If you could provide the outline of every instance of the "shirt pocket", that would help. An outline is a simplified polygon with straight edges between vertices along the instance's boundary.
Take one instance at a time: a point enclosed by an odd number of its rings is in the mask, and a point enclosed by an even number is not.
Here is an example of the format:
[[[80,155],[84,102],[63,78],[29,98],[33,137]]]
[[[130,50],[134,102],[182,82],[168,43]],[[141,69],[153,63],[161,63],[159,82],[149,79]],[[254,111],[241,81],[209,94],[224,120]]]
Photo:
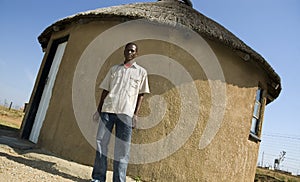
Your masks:
[[[111,88],[115,88],[114,87],[121,82],[122,78],[122,74],[119,72],[117,72],[111,75]]]
[[[139,89],[141,81],[139,78],[132,76],[130,76],[129,84],[128,93],[130,96],[134,96],[138,95],[139,91]]]

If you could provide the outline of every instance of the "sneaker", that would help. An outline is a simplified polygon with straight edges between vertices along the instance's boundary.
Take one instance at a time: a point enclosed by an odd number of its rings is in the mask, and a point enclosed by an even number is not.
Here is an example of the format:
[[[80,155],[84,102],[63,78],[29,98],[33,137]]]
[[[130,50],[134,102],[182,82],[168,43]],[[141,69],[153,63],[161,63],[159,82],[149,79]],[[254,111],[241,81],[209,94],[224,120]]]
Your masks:
[[[92,179],[91,182],[100,182],[100,180],[96,179]]]

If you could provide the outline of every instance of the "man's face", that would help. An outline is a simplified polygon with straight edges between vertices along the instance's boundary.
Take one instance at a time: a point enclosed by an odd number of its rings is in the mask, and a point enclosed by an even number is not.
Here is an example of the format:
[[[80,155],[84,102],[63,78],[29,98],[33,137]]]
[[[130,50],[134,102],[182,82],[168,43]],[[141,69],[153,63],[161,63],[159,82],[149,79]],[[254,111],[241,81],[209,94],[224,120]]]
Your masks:
[[[137,58],[137,47],[134,45],[129,45],[125,47],[124,52],[125,59],[126,61],[130,61],[134,59],[136,56]]]

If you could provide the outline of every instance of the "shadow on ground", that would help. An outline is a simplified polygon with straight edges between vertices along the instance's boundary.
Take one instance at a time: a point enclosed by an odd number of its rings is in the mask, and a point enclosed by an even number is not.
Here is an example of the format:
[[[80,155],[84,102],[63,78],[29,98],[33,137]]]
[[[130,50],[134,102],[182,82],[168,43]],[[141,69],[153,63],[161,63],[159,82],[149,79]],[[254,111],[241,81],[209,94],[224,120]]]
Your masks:
[[[76,173],[80,171],[80,170],[75,163],[61,159],[47,151],[41,149],[35,144],[29,141],[20,139],[19,136],[19,130],[11,128],[6,126],[0,125],[0,146],[1,148],[0,155],[10,160],[45,172],[50,174],[57,175],[69,180],[81,182],[86,182],[90,180],[79,177]],[[87,171],[91,170],[86,166],[82,166]],[[77,169],[73,171],[72,170],[75,165]],[[87,174],[83,176],[90,176]]]

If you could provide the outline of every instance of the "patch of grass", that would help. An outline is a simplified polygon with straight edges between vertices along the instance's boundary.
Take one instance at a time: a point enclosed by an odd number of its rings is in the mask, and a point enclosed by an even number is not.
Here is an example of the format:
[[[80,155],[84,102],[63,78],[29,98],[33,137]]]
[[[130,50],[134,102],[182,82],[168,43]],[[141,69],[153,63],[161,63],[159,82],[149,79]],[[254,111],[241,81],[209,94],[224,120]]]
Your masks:
[[[0,106],[0,125],[9,127],[15,129],[20,129],[20,128],[24,114],[22,110],[10,109],[7,108],[3,106]]]
[[[20,118],[24,116],[24,114],[22,110],[10,109],[10,110],[7,108],[3,106],[0,106],[0,116],[5,116],[13,118]]]
[[[267,169],[259,168],[259,166],[256,170],[255,181],[258,182],[300,182],[300,177],[291,175],[290,174],[286,174],[279,171],[276,171]]]
[[[136,182],[142,182],[141,177],[139,176],[137,176],[133,178]]]
[[[20,125],[13,123],[9,121],[7,121],[3,119],[0,118],[0,126],[3,125],[1,126],[5,126],[16,129],[20,129]]]

